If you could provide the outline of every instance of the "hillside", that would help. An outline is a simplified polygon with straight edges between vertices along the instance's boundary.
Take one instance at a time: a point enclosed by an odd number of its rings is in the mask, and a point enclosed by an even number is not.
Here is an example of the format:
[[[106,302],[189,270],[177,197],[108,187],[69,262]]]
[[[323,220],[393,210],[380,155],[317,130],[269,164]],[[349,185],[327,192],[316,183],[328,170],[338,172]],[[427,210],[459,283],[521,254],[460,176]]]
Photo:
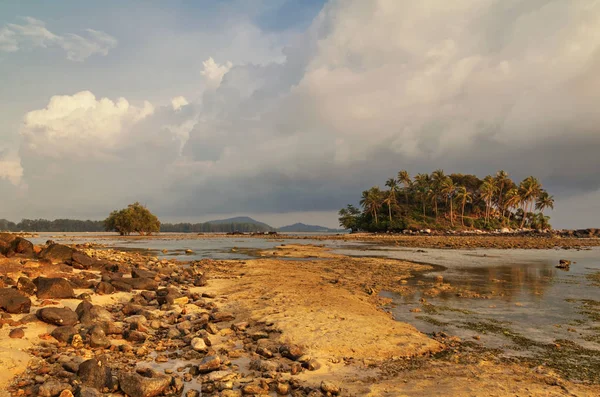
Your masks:
[[[213,220],[205,222],[206,224],[219,225],[252,225],[256,226],[256,231],[268,231],[275,230],[273,227],[267,224],[246,216],[239,216],[241,217],[236,217],[218,220]]]
[[[277,229],[278,232],[303,232],[310,233],[327,232],[331,233],[344,231],[344,229],[331,229],[323,226],[313,225],[309,225],[301,223],[295,223],[295,224],[284,226]]]

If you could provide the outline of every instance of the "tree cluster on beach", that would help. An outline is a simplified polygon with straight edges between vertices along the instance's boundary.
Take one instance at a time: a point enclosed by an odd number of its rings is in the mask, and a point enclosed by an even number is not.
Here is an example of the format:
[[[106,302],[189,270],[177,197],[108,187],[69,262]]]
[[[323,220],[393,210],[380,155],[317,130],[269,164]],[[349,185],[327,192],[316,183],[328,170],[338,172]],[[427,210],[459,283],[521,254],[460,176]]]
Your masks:
[[[144,206],[137,202],[121,210],[111,212],[108,218],[104,222],[106,232],[107,231],[115,231],[122,235],[128,235],[135,232],[141,235],[148,235],[160,231],[160,222],[157,217],[153,214]]]
[[[430,174],[420,173],[411,178],[406,170],[400,171],[395,178],[390,178],[385,182],[386,190],[376,186],[362,192],[359,208],[353,205],[349,205],[339,211],[340,226],[355,231],[396,231],[427,228],[438,229],[452,229],[475,228],[481,229],[518,228],[550,229],[549,217],[543,214],[545,209],[554,209],[554,199],[542,186],[539,180],[531,175],[517,185],[504,170],[499,171],[494,175],[489,175],[482,179],[474,175],[454,174],[447,175],[439,168]]]

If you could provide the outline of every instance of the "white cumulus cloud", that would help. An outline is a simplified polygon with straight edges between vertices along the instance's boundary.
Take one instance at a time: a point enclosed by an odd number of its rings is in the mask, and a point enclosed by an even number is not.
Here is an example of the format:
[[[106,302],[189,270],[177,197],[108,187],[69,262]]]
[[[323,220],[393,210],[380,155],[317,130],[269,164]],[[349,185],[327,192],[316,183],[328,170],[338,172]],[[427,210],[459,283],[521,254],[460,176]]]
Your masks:
[[[216,88],[220,85],[224,75],[230,70],[233,66],[231,62],[227,62],[224,64],[217,64],[211,56],[205,61],[203,63],[203,69],[200,73],[204,76],[207,86],[212,89]]]
[[[144,102],[142,107],[132,106],[125,98],[120,98],[115,101],[105,98],[97,99],[94,94],[88,91],[83,91],[72,95],[52,96],[46,108],[29,112],[25,115],[21,134],[28,149],[37,152],[57,157],[68,154],[77,155],[79,149],[85,147],[91,149],[83,155],[88,156],[108,148],[113,149],[122,143],[123,135],[128,134],[134,125],[154,112],[154,107],[148,102]]]

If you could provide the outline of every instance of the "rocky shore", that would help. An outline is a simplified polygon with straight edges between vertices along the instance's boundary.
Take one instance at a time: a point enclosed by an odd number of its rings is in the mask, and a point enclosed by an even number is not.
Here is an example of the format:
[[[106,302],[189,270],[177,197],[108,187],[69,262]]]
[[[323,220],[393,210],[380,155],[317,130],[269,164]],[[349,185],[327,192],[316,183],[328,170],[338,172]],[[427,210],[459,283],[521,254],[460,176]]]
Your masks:
[[[156,396],[224,396],[261,395],[328,396],[468,395],[593,395],[600,392],[598,385],[573,383],[545,367],[527,368],[468,351],[449,335],[425,336],[410,325],[395,321],[380,307],[387,302],[378,296],[379,291],[402,288],[406,280],[429,266],[381,258],[355,258],[334,254],[318,246],[289,245],[257,253],[257,259],[245,260],[178,262],[132,252],[121,252],[89,245],[67,246],[50,242],[40,247],[11,234],[0,234],[0,339],[0,363],[6,370],[0,374],[0,396],[82,397],[107,396],[151,397]],[[288,258],[313,258],[299,261]]]

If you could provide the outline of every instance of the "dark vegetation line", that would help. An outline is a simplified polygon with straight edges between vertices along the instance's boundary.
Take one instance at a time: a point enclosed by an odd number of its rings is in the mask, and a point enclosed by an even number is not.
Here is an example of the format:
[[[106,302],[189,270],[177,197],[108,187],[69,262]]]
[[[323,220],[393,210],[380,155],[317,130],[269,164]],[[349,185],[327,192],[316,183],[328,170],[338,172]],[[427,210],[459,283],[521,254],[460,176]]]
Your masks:
[[[446,175],[443,170],[439,169],[429,174],[421,173],[412,178],[407,171],[403,170],[398,173],[397,178],[390,178],[385,183],[387,191],[375,186],[362,192],[360,203],[362,210],[351,204],[339,211],[339,220],[342,227],[356,231],[378,232],[428,229],[443,230],[481,229],[490,230],[504,228],[520,229],[524,228],[539,229],[550,229],[549,217],[544,215],[543,210],[554,207],[554,198],[545,191],[537,178],[529,176],[517,185],[505,171],[498,171],[495,176],[488,175],[483,180],[474,175],[452,174]]]

